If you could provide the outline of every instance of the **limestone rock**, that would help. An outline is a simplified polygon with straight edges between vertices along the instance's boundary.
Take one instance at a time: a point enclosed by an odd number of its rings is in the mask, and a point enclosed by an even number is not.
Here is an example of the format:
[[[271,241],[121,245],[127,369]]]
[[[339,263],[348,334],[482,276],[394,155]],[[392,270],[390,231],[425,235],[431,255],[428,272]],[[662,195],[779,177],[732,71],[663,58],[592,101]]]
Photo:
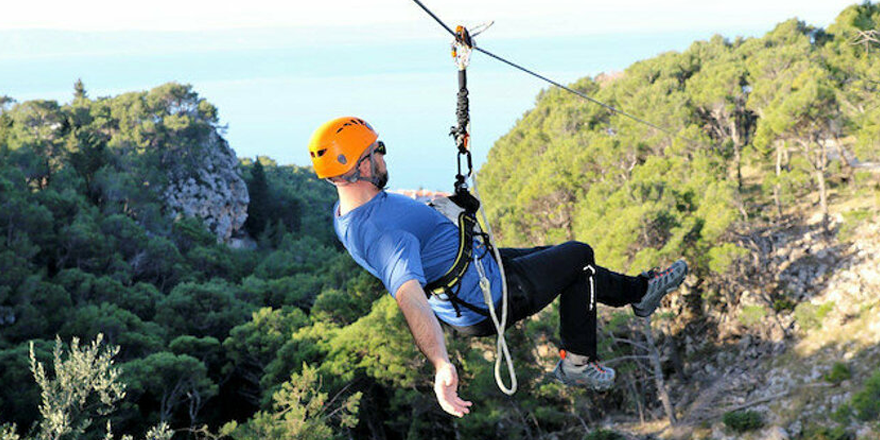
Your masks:
[[[761,438],[768,440],[789,440],[790,437],[787,431],[781,427],[777,426],[769,428],[763,432]]]
[[[174,216],[200,217],[221,242],[229,242],[235,232],[242,228],[247,217],[247,209],[249,198],[247,187],[237,168],[238,160],[234,152],[223,138],[215,132],[211,132],[201,147],[202,153],[189,165],[179,164],[168,170],[169,183],[164,192],[163,197],[170,214]]]

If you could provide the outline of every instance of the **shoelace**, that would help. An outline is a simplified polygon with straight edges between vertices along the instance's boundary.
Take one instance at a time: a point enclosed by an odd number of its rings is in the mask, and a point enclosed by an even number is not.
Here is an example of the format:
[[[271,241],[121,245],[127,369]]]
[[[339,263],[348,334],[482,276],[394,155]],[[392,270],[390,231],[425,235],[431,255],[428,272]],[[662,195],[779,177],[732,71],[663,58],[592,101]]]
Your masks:
[[[589,365],[592,366],[595,370],[603,374],[607,373],[606,369],[601,365],[597,362],[593,361],[594,362],[589,362],[588,366]]]
[[[673,266],[671,266],[665,270],[659,273],[656,267],[652,269],[647,273],[650,278],[648,283],[654,283],[658,281],[664,277],[672,273],[674,269]]]

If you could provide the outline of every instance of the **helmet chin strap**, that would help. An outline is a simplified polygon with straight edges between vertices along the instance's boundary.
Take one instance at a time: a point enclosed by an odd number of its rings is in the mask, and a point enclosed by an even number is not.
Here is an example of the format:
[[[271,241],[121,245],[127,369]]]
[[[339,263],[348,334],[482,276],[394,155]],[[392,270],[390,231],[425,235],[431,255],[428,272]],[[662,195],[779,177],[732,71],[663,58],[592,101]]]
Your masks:
[[[355,168],[355,172],[349,176],[341,176],[341,178],[350,183],[354,183],[358,181],[368,181],[381,190],[385,189],[388,179],[378,176],[378,170],[376,162],[374,158],[374,153],[371,151],[367,157],[368,157],[370,161],[371,177],[362,177],[360,170],[360,160]]]

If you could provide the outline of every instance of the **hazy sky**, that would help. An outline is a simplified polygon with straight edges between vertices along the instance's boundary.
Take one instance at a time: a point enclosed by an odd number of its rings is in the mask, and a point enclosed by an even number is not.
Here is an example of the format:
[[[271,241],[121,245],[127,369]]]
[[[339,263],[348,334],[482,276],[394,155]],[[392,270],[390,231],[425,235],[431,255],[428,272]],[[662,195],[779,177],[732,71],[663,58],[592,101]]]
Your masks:
[[[72,30],[190,30],[274,27],[339,27],[340,31],[356,35],[358,26],[374,24],[395,25],[421,24],[426,17],[410,0],[345,0],[280,2],[276,0],[152,0],[148,2],[124,2],[116,0],[99,0],[59,1],[31,0],[8,3],[0,17],[0,29],[46,28]],[[826,21],[852,2],[844,0],[744,0],[734,1],[678,0],[623,0],[607,1],[585,0],[425,0],[426,5],[448,22],[497,20],[499,36],[574,35],[628,31],[645,31],[767,26],[794,15],[809,22]]]
[[[309,164],[305,146],[313,129],[329,118],[349,114],[363,117],[379,130],[388,147],[392,187],[448,189],[454,170],[454,148],[447,132],[454,121],[456,75],[449,57],[449,36],[410,0],[282,2],[259,0],[158,0],[131,2],[102,0],[56,1],[32,0],[6,3],[0,15],[0,93],[21,101],[39,98],[70,102],[75,79],[82,78],[92,98],[151,88],[169,81],[191,84],[198,93],[219,107],[221,122],[228,126],[226,137],[239,156],[267,155],[281,163]],[[727,37],[763,35],[779,22],[795,17],[817,26],[827,26],[852,0],[742,0],[735,2],[618,0],[601,2],[577,0],[424,0],[425,4],[450,25],[472,26],[493,19],[496,24],[477,40],[484,47],[564,83],[605,71],[619,71],[636,61],[669,50],[685,50],[692,41],[719,33]],[[546,85],[476,53],[469,68],[474,152],[477,165],[482,164],[491,145],[514,125]]]

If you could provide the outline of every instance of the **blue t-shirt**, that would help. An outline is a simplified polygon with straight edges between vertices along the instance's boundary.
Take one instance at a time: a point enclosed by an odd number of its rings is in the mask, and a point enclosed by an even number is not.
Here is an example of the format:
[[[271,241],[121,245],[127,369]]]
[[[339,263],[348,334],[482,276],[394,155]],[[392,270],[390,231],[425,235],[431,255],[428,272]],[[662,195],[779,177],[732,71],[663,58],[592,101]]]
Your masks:
[[[366,203],[343,215],[339,216],[338,203],[334,206],[334,227],[338,237],[356,262],[382,281],[391,295],[395,296],[399,288],[407,281],[416,280],[424,287],[428,282],[438,279],[451,267],[458,250],[458,229],[455,224],[431,207],[402,195],[387,193],[383,191]],[[457,316],[451,302],[431,295],[428,302],[438,318],[449,324],[457,326],[468,326],[481,322],[486,317],[460,306],[461,317]],[[461,287],[458,293],[459,298],[483,310],[487,310],[479,285],[479,277],[475,265],[471,264],[461,281]],[[497,263],[490,257],[482,260],[485,271],[492,287],[492,297],[496,306],[501,296],[501,281]],[[474,255],[483,255],[484,248],[475,238]]]

